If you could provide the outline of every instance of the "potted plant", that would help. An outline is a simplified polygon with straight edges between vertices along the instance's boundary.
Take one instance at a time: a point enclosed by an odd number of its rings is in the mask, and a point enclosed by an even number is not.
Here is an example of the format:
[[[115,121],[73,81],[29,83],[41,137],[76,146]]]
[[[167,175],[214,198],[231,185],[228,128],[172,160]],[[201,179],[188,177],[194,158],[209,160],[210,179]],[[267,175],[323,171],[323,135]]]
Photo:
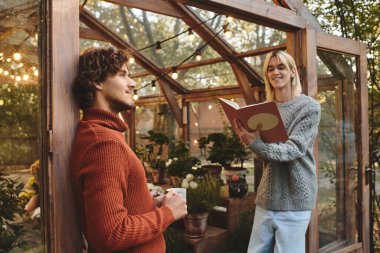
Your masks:
[[[204,154],[208,153],[206,159],[212,163],[221,165],[226,170],[245,170],[243,167],[244,161],[246,161],[249,154],[237,135],[229,128],[222,133],[212,133],[205,137],[200,138],[198,141],[199,148],[201,148]],[[239,166],[234,166],[235,164],[239,164]]]
[[[202,177],[196,177],[192,174],[188,174],[182,182],[182,187],[187,189],[187,201],[188,215],[186,215],[184,219],[185,227],[185,236],[193,238],[203,238],[206,234],[207,221],[208,215],[211,210],[218,203],[220,199],[220,181],[215,177],[207,175],[207,174]]]
[[[169,159],[166,164],[167,168],[167,172],[171,179],[174,186],[178,186],[181,181],[179,181],[189,173],[196,167],[200,165],[200,159],[190,156],[190,151],[185,142],[181,140],[172,141],[172,145],[169,146]]]
[[[141,138],[146,139],[150,142],[145,146],[146,157],[145,158],[146,160],[144,165],[146,166],[147,170],[152,172],[153,179],[153,183],[158,184],[165,184],[165,160],[166,160],[163,156],[164,147],[166,147],[169,142],[169,138],[165,134],[151,130],[148,132],[148,136]]]

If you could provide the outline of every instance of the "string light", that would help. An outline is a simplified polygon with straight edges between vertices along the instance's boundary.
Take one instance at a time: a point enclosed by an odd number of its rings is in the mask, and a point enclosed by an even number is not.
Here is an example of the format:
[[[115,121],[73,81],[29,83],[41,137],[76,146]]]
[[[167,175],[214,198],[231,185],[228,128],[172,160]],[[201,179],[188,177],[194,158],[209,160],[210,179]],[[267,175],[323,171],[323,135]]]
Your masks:
[[[22,77],[21,79],[21,76],[16,76],[15,79],[17,81],[21,81]]]
[[[156,43],[156,49],[155,50],[157,54],[161,54],[162,52],[161,43],[162,42],[158,41]]]
[[[209,111],[210,110],[214,107],[210,104],[208,106]]]
[[[152,91],[154,92],[156,89],[156,83],[155,82],[157,81],[153,80],[151,82]]]
[[[188,37],[191,43],[192,41],[193,43],[193,41],[195,37],[195,36],[192,29],[190,27],[188,30]]]
[[[3,72],[5,76],[8,76],[9,74],[10,73],[6,70]]]
[[[137,90],[134,90],[133,100],[134,99],[136,102],[139,98],[139,97],[137,93]]]
[[[34,75],[37,76],[39,75],[37,74],[39,74],[37,69],[34,70]]]
[[[18,52],[17,52],[13,54],[13,59],[17,61],[21,60],[21,54]]]
[[[133,56],[131,55],[128,60],[129,63],[132,64],[136,61],[135,60]]]
[[[24,74],[23,76],[23,80],[27,81],[28,79],[29,81],[29,75],[28,74]]]
[[[3,73],[3,69],[1,67],[0,69],[0,74],[2,74]]]
[[[175,81],[178,77],[178,74],[176,68],[173,68],[173,71],[171,76]]]
[[[228,27],[229,24],[228,23],[224,25],[223,26],[223,30],[225,35],[227,39],[231,38],[232,34],[232,33]]]
[[[196,61],[200,61],[202,59],[202,55],[200,50],[196,50],[196,58],[195,56]]]

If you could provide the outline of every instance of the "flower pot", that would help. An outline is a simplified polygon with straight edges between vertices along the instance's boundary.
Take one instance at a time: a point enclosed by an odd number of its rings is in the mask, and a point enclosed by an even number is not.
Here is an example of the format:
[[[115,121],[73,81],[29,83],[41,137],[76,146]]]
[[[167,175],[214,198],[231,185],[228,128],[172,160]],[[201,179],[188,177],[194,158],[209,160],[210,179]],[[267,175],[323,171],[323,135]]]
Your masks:
[[[229,192],[230,197],[236,197],[241,198],[245,196],[248,191],[248,185],[244,176],[243,178],[240,177],[239,179],[234,181],[235,180],[231,179],[228,180]]]
[[[191,238],[201,238],[205,237],[207,233],[206,234],[207,223],[208,213],[201,213],[199,214],[190,214],[186,215],[184,219],[185,231],[185,236]]]
[[[163,184],[167,183],[165,181],[165,175],[164,170],[158,169],[152,169],[153,184]]]
[[[212,165],[203,165],[201,166],[202,168],[208,175],[213,176],[219,178],[222,170],[222,166],[220,165],[214,164],[216,165],[210,164]]]

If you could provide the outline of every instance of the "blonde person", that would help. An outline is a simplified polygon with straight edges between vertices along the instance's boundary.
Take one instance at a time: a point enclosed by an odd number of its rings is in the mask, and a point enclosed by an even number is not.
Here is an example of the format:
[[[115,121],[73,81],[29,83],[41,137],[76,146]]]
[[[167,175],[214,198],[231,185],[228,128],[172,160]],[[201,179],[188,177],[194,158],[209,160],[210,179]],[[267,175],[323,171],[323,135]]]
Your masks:
[[[305,234],[310,220],[311,210],[316,206],[317,182],[313,152],[313,144],[317,135],[320,118],[320,104],[313,99],[301,93],[301,85],[294,59],[287,53],[283,51],[273,51],[267,55],[264,65],[264,77],[267,101],[275,101],[277,105],[289,137],[286,142],[273,143],[269,144],[262,141],[260,137],[260,128],[250,134],[239,122],[235,122],[236,133],[245,144],[259,157],[265,162],[263,174],[257,193],[255,217],[248,249],[248,253],[300,253],[305,252]]]

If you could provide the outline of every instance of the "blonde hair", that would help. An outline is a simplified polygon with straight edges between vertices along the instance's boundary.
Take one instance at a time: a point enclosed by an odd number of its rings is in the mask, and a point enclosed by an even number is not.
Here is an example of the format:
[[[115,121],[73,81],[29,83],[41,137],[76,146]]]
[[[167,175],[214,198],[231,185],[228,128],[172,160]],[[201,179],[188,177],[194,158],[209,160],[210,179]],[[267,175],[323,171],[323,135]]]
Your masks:
[[[263,68],[266,96],[266,100],[269,101],[273,101],[274,99],[274,90],[271,84],[270,83],[268,75],[268,68],[269,62],[272,57],[277,57],[280,62],[284,64],[289,71],[294,71],[294,76],[291,80],[291,98],[293,99],[297,97],[302,91],[302,87],[298,73],[295,61],[291,55],[284,51],[273,51],[269,53],[268,53],[265,60]]]

